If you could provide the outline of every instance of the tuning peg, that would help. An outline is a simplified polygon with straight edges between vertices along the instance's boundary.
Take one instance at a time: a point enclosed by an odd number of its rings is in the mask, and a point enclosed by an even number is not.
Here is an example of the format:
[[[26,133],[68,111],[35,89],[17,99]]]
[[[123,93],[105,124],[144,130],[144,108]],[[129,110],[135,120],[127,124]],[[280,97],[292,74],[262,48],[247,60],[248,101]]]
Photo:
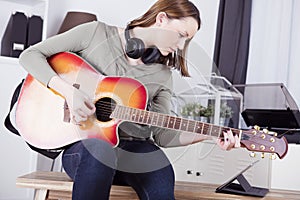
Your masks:
[[[251,155],[249,156],[253,158],[256,157],[256,153],[254,152],[252,152],[248,155]]]
[[[272,135],[276,137],[278,136],[278,133],[273,131],[269,131],[269,135]]]
[[[261,151],[265,150],[266,147],[263,145],[261,145],[260,148],[260,150],[263,150]]]
[[[277,156],[275,155],[277,154],[272,153],[270,156],[271,161],[272,160],[275,160]]]
[[[261,158],[265,158],[265,154],[263,153],[261,153]]]
[[[269,130],[267,129],[263,129],[263,132],[266,134],[270,133],[269,132]]]
[[[273,138],[270,138],[270,142],[274,143],[275,142],[275,138],[271,137]]]
[[[260,130],[260,127],[256,125],[254,127],[255,130]]]

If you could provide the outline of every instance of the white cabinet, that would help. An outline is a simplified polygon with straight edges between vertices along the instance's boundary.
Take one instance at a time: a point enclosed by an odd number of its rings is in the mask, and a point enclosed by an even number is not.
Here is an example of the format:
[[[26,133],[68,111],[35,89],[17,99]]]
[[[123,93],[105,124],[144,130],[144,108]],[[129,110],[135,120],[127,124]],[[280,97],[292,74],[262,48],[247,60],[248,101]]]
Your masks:
[[[272,165],[272,172],[271,187],[275,189],[279,189],[294,190],[300,191],[300,184],[299,180],[300,176],[299,174],[300,164],[298,157],[299,157],[300,149],[300,145],[298,144],[289,144],[287,155],[281,160],[275,160]]]
[[[0,175],[1,179],[0,184],[0,200],[32,200],[34,191],[30,189],[18,188],[15,185],[15,181],[17,177],[26,173],[36,170],[37,166],[37,154],[29,148],[22,138],[13,134],[6,129],[3,124],[6,116],[9,110],[10,101],[15,88],[26,75],[27,74],[19,64],[17,58],[6,57],[0,56],[0,89],[1,93],[0,116],[1,121],[0,132],[0,147],[1,145],[0,158],[1,162],[0,169]],[[46,32],[48,1],[46,0],[0,0],[0,38],[2,38],[11,14],[17,11],[24,12],[27,16],[34,15],[40,15],[43,19],[43,39],[45,39]]]
[[[27,173],[36,169],[37,154],[29,149],[27,145],[22,138],[19,137],[8,131],[3,125],[4,120],[8,112],[10,104],[10,100],[12,95],[15,88],[21,80],[21,79],[25,77],[26,73],[18,64],[17,59],[13,58],[0,58],[0,66],[1,70],[0,77],[1,82],[0,85],[1,96],[0,113],[1,122],[0,131],[0,144],[1,148],[0,155],[1,162],[0,169],[0,175],[1,179],[0,184],[0,200],[15,199],[23,200],[32,199],[33,191],[28,189],[23,189],[15,187],[15,181],[17,177],[23,174]]]
[[[270,188],[270,169],[272,160],[266,157],[263,160],[258,153],[256,157],[250,157],[248,151],[242,148],[229,151],[221,150],[213,141],[206,141],[204,142],[189,146],[176,148],[166,148],[164,150],[171,161],[174,167],[176,178],[176,180],[183,181],[188,181],[204,183],[221,184],[227,181],[245,168],[250,164],[258,160],[260,161],[243,174],[251,185],[261,187]]]

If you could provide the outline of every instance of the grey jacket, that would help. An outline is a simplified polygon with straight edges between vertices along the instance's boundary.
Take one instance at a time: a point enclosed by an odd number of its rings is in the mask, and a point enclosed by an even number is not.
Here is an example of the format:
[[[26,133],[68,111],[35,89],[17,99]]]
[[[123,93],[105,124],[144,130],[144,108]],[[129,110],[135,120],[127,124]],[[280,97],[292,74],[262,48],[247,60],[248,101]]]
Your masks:
[[[51,78],[56,75],[55,71],[50,67],[46,59],[52,55],[61,52],[74,52],[83,58],[102,74],[109,76],[124,76],[136,79],[143,83],[148,92],[148,108],[152,111],[169,114],[170,108],[170,104],[172,92],[172,74],[169,67],[161,64],[139,65],[130,65],[127,61],[123,50],[121,41],[117,27],[108,25],[101,22],[90,22],[76,27],[68,31],[45,40],[25,50],[20,56],[20,64],[34,77],[38,80],[47,85]],[[131,136],[141,138],[153,138],[159,146],[180,146],[179,137],[179,132],[155,127],[145,126],[128,122],[123,122],[119,127],[119,134],[124,137]]]

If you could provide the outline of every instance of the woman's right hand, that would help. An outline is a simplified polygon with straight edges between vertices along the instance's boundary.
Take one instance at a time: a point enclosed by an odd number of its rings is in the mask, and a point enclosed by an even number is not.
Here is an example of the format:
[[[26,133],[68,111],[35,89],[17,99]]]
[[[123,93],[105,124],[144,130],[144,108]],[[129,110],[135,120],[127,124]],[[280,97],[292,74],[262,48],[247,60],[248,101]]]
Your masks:
[[[78,89],[64,81],[64,80],[57,76],[53,76],[55,77],[52,77],[48,84],[48,86],[56,91],[65,97],[66,102],[70,111],[71,117],[71,121],[75,124],[80,124],[80,122],[86,121],[89,116],[93,114],[96,110],[95,106],[92,101],[88,96],[88,95],[84,93]]]
[[[87,95],[82,92],[78,89],[74,87],[72,87],[70,91],[65,94],[66,101],[70,111],[72,118],[71,116],[71,120],[76,124],[80,124],[79,123],[87,120],[87,118],[95,112],[95,107],[94,105]]]

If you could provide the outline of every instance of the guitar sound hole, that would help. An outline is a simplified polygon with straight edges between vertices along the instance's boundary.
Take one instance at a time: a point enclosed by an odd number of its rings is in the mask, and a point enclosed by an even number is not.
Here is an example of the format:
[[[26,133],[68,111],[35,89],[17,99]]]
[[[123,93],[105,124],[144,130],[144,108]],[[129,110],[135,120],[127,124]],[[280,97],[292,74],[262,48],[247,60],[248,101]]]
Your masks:
[[[114,100],[108,97],[105,97],[100,99],[95,103],[96,109],[96,114],[97,120],[104,122],[106,122],[112,120],[110,117],[111,114],[114,109],[115,109],[116,103]]]

